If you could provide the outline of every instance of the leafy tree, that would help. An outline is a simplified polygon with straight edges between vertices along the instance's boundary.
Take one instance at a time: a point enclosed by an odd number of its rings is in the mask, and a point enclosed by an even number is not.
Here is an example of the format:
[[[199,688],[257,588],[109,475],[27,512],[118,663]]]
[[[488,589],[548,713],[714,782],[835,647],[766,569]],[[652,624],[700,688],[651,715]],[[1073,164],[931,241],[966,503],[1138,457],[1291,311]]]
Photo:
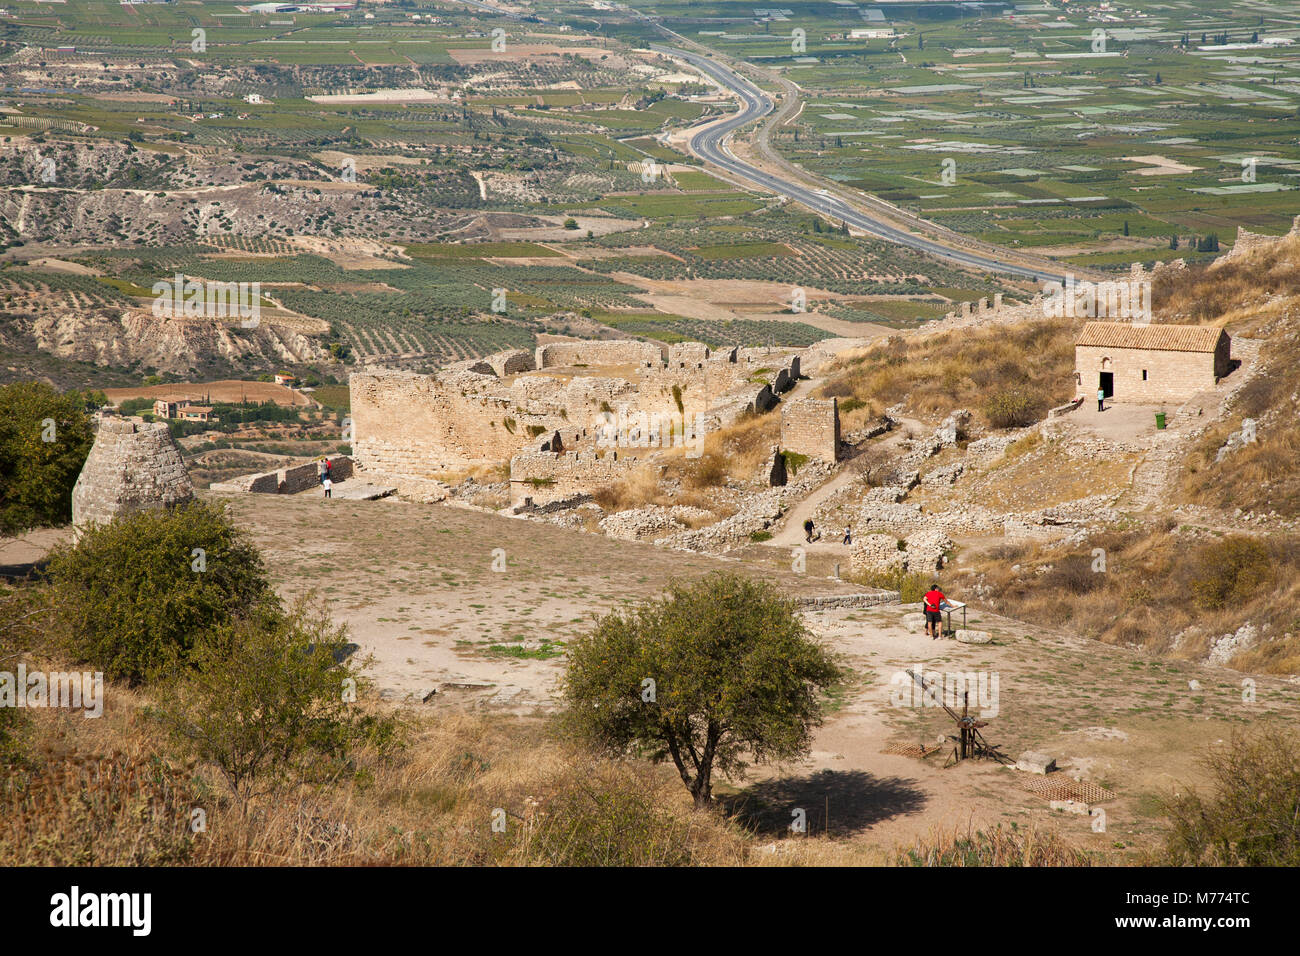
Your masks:
[[[614,612],[599,621],[594,631],[571,645],[565,685],[568,724],[576,735],[608,753],[644,755],[655,761],[672,760],[698,808],[711,805],[714,769],[726,776],[741,776],[750,760],[761,763],[794,758],[808,751],[812,729],[823,721],[821,690],[838,678],[839,671],[822,648],[811,639],[791,604],[768,583],[721,572],[691,586],[673,585],[665,598],[626,612]]]
[[[231,523],[219,505],[193,503],[176,509],[140,511],[86,530],[75,545],[58,548],[52,554],[46,572],[48,587],[43,594],[46,621],[54,638],[77,662],[94,664],[110,678],[142,683],[164,668],[186,658],[206,630],[227,624],[238,614],[274,600],[259,551]]]
[[[88,405],[105,402],[101,393],[59,392],[44,383],[22,382],[0,387],[0,534],[11,535],[32,527],[66,525],[71,519],[71,494],[95,437],[87,413]]]
[[[356,749],[369,744],[382,756],[397,742],[400,726],[395,719],[364,710],[356,701],[367,682],[347,660],[351,649],[345,626],[333,624],[324,608],[305,597],[286,613],[266,604],[217,628],[195,647],[185,676],[158,692],[159,703],[148,711],[185,753],[213,764],[241,801],[290,779],[319,783],[335,780],[348,771]]]

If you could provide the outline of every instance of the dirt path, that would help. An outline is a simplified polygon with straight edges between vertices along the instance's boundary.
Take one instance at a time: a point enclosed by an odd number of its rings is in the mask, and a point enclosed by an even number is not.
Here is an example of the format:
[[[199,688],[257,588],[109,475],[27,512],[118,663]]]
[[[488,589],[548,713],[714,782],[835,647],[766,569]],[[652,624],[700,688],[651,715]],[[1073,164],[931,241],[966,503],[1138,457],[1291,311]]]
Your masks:
[[[826,528],[816,529],[823,537],[821,541],[808,545],[805,541],[804,523],[826,499],[852,482],[857,477],[853,472],[843,469],[792,508],[787,513],[784,525],[772,538],[763,543],[772,547],[792,548],[800,545],[823,552],[834,550],[842,551],[847,559],[847,549],[840,543],[842,539],[842,529]]]

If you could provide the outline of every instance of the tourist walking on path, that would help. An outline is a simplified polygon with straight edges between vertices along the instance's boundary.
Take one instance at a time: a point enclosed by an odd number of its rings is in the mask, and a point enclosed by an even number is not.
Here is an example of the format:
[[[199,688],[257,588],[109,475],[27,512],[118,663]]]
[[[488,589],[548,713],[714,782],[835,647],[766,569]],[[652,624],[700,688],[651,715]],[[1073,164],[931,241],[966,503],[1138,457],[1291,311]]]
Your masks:
[[[942,616],[941,609],[947,598],[940,589],[938,582],[935,582],[924,596],[923,603],[926,632],[933,639],[938,639],[942,634]]]
[[[813,541],[814,521],[810,518],[804,522],[804,527],[806,542],[810,543]]]
[[[326,476],[326,466],[325,459],[321,458],[318,462],[318,482],[323,484]]]
[[[846,527],[843,540],[843,544],[846,546],[850,546],[852,544],[851,531],[851,527]]]
[[[332,479],[327,475],[323,481],[324,493],[324,497],[328,499],[332,498]]]
[[[1097,395],[1098,405],[1098,412],[1104,411],[1104,403],[1105,395],[1104,390],[1099,388]]]

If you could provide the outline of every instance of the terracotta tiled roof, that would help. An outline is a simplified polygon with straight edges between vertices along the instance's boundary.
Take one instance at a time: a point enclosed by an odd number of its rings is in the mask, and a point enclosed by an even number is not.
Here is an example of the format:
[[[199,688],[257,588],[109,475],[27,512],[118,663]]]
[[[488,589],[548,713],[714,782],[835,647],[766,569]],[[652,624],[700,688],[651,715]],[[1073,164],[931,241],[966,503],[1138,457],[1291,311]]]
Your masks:
[[[1214,352],[1221,336],[1225,334],[1221,328],[1212,326],[1194,326],[1159,324],[1137,325],[1124,322],[1089,321],[1084,326],[1076,342],[1077,346],[1086,346],[1190,352]]]

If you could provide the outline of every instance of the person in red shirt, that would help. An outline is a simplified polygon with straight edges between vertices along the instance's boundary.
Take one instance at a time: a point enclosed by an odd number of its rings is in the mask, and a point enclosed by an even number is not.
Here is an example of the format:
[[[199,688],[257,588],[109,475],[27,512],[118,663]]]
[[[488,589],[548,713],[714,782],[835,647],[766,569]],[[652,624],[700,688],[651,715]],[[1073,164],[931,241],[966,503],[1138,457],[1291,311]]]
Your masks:
[[[939,639],[942,634],[942,616],[941,609],[947,598],[940,589],[939,585],[936,581],[924,596],[923,604],[926,626],[926,632],[933,639]]]

